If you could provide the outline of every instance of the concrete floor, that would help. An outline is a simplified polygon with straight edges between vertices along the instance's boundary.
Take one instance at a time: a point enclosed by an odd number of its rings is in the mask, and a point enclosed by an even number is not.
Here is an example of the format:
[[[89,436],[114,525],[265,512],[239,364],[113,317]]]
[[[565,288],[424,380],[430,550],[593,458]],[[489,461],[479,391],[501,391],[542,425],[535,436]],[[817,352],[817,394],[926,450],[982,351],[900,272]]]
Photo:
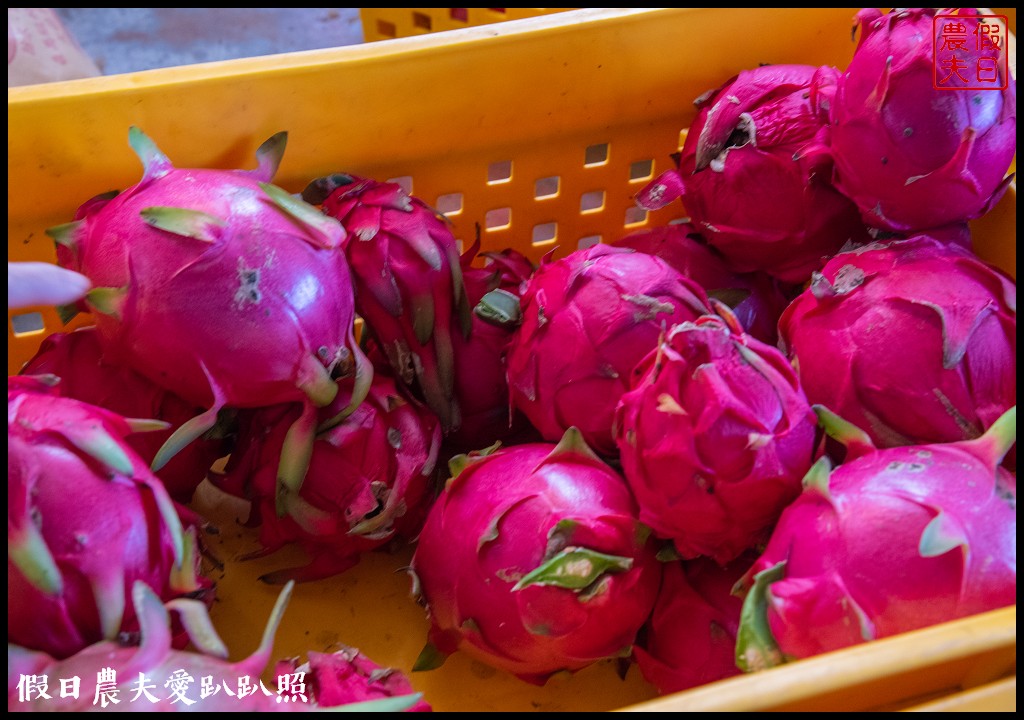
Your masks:
[[[358,8],[55,8],[67,28],[104,74],[119,74],[181,65],[357,44],[364,40]]]

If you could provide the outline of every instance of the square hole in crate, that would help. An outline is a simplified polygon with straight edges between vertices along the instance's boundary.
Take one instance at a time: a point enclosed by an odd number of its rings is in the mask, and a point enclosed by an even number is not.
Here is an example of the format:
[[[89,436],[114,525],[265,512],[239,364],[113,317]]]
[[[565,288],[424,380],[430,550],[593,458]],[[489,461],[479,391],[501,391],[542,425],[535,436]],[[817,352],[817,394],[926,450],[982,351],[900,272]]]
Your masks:
[[[585,156],[584,163],[585,167],[590,167],[603,165],[607,163],[609,155],[609,147],[607,143],[602,143],[593,145],[587,147],[585,151]]]
[[[413,23],[414,27],[427,31],[432,30],[432,20],[430,16],[423,13],[415,12],[413,14]]]
[[[492,231],[509,228],[511,224],[511,209],[506,207],[490,210],[485,214],[485,227],[487,231]]]
[[[556,197],[559,191],[560,179],[558,176],[550,176],[544,178],[538,179],[535,183],[534,197],[538,200]]]
[[[398,184],[407,194],[412,195],[413,191],[413,180],[411,176],[402,176],[400,177],[390,178],[386,180],[386,182]]]
[[[601,243],[602,239],[600,235],[589,235],[591,236],[586,236],[580,239],[578,243],[578,249],[583,250],[594,246]]]
[[[413,175],[403,175],[400,177],[391,177],[387,178],[386,182],[393,182],[404,190],[406,190],[406,195],[413,195]]]
[[[468,8],[449,8],[449,12],[451,19],[462,22],[468,22]]]
[[[552,243],[557,239],[557,223],[553,222],[539,224],[533,227],[531,240],[533,245],[542,245]]]
[[[37,312],[31,312],[12,316],[11,323],[13,334],[17,337],[42,332],[44,328],[44,323],[41,313]]]
[[[601,190],[596,190],[585,193],[581,196],[580,209],[580,213],[591,213],[600,211],[604,208],[605,200],[605,193]]]
[[[395,38],[397,34],[396,24],[382,20],[377,20],[376,27],[379,35],[389,38]]]
[[[436,208],[442,215],[457,215],[461,213],[463,209],[463,193],[451,193],[437,197]]]
[[[636,182],[649,179],[653,176],[653,160],[649,160],[636,161],[630,165],[629,178],[630,182]]]
[[[626,210],[624,223],[626,227],[631,227],[642,224],[646,222],[648,213],[646,210],[638,207],[631,207]]]
[[[505,14],[507,9],[505,8],[488,8],[490,11],[501,14]]]
[[[488,184],[496,184],[509,182],[512,177],[512,160],[491,163],[488,167],[488,171],[487,180]]]

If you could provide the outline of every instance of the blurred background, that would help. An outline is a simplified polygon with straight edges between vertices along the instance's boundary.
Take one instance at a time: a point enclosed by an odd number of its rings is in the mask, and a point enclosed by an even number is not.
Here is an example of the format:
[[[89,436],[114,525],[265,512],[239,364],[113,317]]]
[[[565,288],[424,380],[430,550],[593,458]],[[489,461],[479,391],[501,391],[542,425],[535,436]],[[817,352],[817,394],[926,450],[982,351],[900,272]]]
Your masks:
[[[357,44],[364,40],[358,8],[54,8],[57,14],[85,52],[91,57],[102,74],[118,74],[180,65]]]

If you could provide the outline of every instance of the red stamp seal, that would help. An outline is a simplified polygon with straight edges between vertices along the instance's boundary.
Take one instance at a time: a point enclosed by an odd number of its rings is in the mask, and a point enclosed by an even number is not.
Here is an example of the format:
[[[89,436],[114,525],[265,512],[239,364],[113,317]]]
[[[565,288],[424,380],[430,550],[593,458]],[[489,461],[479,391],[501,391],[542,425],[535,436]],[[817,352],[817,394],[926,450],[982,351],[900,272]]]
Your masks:
[[[1008,29],[1007,16],[990,14],[966,14],[962,8],[958,14],[940,14],[933,17],[933,85],[936,90],[1002,90],[1007,88],[1009,75],[1009,56],[1007,51]]]

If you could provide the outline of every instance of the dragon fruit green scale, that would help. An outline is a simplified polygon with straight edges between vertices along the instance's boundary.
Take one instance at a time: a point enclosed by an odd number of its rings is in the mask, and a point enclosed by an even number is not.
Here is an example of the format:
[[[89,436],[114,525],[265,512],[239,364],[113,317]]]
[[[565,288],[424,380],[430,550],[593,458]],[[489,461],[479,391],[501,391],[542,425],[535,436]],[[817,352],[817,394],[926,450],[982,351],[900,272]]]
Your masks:
[[[961,442],[875,449],[866,434],[822,406],[815,407],[828,434],[846,446],[846,459],[833,470],[827,457],[821,458],[804,479],[804,492],[783,513],[764,551],[737,587],[746,592],[737,642],[737,662],[743,670],[751,671],[1011,605],[1016,602],[1016,479],[999,464],[1016,439],[1016,407],[1010,409],[980,438]]]
[[[875,8],[863,8],[855,18],[861,29],[861,39],[845,72],[840,76],[830,114],[834,185],[857,205],[865,222],[873,227],[907,234],[980,217],[1002,196],[1014,176],[1006,176],[1016,152],[1016,95],[1014,74],[1006,74],[1006,37],[992,63],[993,83],[977,90],[980,58],[973,49],[981,26],[978,9],[897,8],[886,14]],[[943,27],[954,22],[971,44],[960,51],[944,42]],[[954,62],[971,65],[961,73],[950,72]]]

